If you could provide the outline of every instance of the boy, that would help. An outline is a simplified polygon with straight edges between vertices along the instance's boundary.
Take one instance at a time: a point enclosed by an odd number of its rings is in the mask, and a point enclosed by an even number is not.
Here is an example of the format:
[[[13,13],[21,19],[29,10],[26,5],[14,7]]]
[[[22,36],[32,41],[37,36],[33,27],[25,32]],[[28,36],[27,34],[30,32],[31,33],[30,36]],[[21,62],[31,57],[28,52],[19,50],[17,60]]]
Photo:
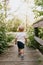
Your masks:
[[[24,31],[24,27],[23,26],[19,26],[18,31],[19,29],[19,33],[16,35],[15,42],[16,44],[17,42],[18,50],[18,55],[20,56],[21,54],[21,59],[25,58],[24,57],[24,46],[27,41],[26,33]]]

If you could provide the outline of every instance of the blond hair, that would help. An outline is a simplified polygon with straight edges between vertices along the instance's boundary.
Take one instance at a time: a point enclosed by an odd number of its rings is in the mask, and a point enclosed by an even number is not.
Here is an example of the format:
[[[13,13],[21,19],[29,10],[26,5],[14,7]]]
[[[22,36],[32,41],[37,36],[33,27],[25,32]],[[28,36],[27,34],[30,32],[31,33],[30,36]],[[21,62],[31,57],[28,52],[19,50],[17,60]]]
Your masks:
[[[25,26],[21,25],[18,27],[18,31],[23,32],[24,31],[24,27]]]

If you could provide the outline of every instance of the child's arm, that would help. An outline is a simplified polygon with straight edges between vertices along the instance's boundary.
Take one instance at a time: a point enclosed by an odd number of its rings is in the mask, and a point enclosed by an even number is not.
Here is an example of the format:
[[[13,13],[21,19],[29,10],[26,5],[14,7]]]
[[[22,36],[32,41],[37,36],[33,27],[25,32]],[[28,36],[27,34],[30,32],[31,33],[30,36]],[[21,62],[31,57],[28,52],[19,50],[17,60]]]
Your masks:
[[[27,38],[25,38],[25,43],[27,43]]]
[[[15,44],[17,44],[17,38],[15,38]]]

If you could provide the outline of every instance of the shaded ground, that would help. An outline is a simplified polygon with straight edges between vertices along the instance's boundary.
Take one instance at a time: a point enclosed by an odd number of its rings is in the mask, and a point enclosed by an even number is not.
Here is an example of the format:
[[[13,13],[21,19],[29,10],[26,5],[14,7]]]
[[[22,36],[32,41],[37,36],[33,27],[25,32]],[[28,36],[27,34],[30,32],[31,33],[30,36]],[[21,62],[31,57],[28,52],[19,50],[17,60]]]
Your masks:
[[[14,46],[10,48],[5,52],[7,53],[2,53],[4,54],[0,55],[0,65],[43,65],[43,57],[39,51],[37,50],[36,50],[29,48],[25,47],[24,51],[25,53],[24,52],[25,57],[24,55],[24,60],[20,60],[22,59],[19,57],[18,58],[17,50],[17,46],[15,44]]]

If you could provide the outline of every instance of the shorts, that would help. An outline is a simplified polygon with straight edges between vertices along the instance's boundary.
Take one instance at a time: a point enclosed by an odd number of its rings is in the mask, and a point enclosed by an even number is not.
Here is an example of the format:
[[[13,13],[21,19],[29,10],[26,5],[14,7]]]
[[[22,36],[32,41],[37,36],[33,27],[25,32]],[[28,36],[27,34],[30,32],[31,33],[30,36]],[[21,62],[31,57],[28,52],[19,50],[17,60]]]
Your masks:
[[[23,49],[24,48],[24,44],[22,42],[18,41],[17,40],[17,45],[19,49]]]

